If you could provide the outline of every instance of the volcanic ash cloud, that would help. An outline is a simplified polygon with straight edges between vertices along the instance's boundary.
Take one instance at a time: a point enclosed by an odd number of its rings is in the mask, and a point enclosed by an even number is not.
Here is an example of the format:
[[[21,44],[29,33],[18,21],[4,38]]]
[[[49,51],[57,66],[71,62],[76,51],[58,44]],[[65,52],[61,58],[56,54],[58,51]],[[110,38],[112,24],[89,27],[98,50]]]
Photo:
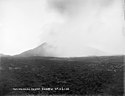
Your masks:
[[[47,11],[50,12],[50,17],[53,17],[53,21],[49,26],[46,32],[44,33],[46,34],[45,38],[45,42],[53,46],[52,50],[51,51],[60,57],[84,56],[103,55],[112,55],[123,54],[123,44],[122,21],[122,10],[122,0],[48,0],[47,3],[47,7],[48,7]]]

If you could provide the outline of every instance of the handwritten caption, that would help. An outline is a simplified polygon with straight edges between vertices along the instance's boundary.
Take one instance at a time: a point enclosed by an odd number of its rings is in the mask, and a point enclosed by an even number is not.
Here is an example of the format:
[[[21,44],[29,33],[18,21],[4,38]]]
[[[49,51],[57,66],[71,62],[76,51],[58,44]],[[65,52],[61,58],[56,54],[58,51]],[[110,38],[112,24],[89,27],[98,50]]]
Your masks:
[[[55,88],[13,88],[14,91],[41,91],[39,90],[46,91],[50,91],[57,90],[62,91],[60,90],[65,91],[70,89],[68,88],[62,88],[64,87],[58,88],[59,87]]]

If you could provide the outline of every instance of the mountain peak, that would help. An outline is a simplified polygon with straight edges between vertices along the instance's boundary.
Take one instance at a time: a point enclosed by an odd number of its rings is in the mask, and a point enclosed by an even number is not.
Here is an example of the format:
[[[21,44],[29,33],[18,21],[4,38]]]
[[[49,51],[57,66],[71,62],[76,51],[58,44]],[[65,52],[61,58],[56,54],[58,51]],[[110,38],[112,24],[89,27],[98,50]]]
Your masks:
[[[52,46],[45,42],[46,43],[43,43],[37,47],[33,49],[26,51],[18,55],[15,56],[24,57],[37,56],[44,56],[42,57],[52,56],[52,53],[49,53],[47,49],[52,47]]]

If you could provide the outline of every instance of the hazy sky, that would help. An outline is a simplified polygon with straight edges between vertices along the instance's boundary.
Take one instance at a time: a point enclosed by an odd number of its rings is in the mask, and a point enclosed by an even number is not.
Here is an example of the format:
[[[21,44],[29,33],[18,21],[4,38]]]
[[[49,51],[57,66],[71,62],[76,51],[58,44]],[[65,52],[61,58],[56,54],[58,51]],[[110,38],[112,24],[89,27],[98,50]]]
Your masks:
[[[67,56],[78,56],[99,55],[96,52],[100,51],[101,52],[105,54],[103,55],[112,55],[123,54],[124,44],[123,45],[124,40],[123,31],[123,15],[122,0],[0,0],[0,53],[11,55],[14,55],[36,47],[46,41],[49,45],[53,46],[51,50],[54,53],[64,57]],[[94,53],[93,51],[94,49],[95,51]]]

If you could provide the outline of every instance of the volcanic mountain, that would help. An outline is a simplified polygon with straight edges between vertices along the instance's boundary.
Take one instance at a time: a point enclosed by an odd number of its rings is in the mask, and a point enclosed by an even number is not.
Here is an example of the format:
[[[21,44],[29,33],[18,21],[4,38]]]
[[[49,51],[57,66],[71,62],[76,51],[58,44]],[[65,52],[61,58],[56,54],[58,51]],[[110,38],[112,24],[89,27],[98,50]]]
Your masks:
[[[52,47],[48,44],[46,43],[44,43],[42,44],[37,47],[33,49],[31,49],[20,54],[14,56],[20,57],[24,57],[37,56],[43,56],[44,57],[53,56],[53,54],[47,50],[45,50]]]
[[[14,56],[21,57],[28,57],[35,56],[50,57],[77,57],[90,56],[100,56],[107,55],[107,53],[103,51],[92,47],[86,46],[85,46],[81,52],[82,53],[77,53],[76,51],[78,50],[74,50],[74,52],[70,53],[72,52],[67,53],[69,52],[65,52],[65,49],[64,52],[61,52],[57,50],[59,48],[56,48],[52,45],[49,44],[45,42],[45,43],[42,44],[35,48],[24,52],[20,54]],[[83,54],[83,56],[82,56],[78,54]],[[75,55],[76,53],[76,56]]]

